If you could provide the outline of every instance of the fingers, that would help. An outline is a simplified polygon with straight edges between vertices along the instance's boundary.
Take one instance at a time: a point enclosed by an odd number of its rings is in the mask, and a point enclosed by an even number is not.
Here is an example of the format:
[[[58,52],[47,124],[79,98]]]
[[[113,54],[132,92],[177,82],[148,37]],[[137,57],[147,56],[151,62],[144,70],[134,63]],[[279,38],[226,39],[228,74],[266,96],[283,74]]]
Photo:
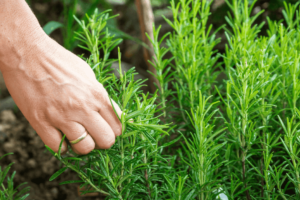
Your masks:
[[[41,128],[35,126],[31,124],[34,129],[35,129],[37,133],[40,137],[44,143],[46,145],[51,148],[51,149],[57,153],[58,153],[60,143],[62,139],[62,135],[61,132],[52,126],[48,125],[45,125]],[[66,141],[64,141],[61,148],[61,154],[65,154],[67,151],[67,145]]]
[[[89,115],[84,121],[84,126],[93,139],[96,145],[95,148],[98,149],[107,149],[111,147],[115,142],[115,136],[114,132],[108,123],[102,117],[98,112],[94,111],[92,111]]]
[[[110,126],[114,132],[115,136],[120,136],[122,132],[122,125],[119,119],[121,117],[122,112],[118,105],[112,100],[113,105],[112,107],[110,100],[107,106],[103,106],[99,112],[100,114]],[[115,114],[114,110],[115,109],[118,115],[118,116]],[[119,118],[117,117],[119,116]],[[114,105],[114,108],[113,107]]]
[[[121,117],[122,112],[119,106],[111,99],[111,102],[106,90],[105,89],[102,84],[96,81],[95,84],[95,85],[97,89],[94,94],[98,102],[98,111],[105,121],[109,124],[113,131],[115,135],[116,136],[120,136],[122,133],[122,125],[119,119]],[[114,110],[115,109],[118,115],[118,116],[115,114]],[[112,100],[112,104],[111,103]]]
[[[66,135],[66,136],[69,141],[72,141],[77,139],[85,134],[86,129],[80,124],[76,122],[67,122],[69,123],[65,124],[58,128]],[[89,132],[87,132],[88,134],[84,139],[79,142],[75,144],[71,144],[72,148],[74,152],[80,155],[85,155],[91,152],[95,147],[95,143],[94,141],[89,134]]]

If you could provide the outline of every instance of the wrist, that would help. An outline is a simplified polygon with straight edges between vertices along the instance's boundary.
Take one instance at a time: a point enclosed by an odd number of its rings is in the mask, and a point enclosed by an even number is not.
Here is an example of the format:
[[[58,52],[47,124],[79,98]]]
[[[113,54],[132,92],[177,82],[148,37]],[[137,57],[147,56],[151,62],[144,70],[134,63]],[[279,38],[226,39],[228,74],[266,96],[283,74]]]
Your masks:
[[[42,33],[38,31],[34,31],[32,34],[34,38],[27,40],[21,45],[13,45],[13,48],[10,48],[10,53],[7,53],[5,57],[0,58],[0,71],[4,74],[5,72],[20,71],[34,71],[38,68],[42,68],[47,60],[45,60],[45,56],[51,57],[55,53],[59,47],[59,44],[43,32]]]
[[[34,49],[39,47],[48,37],[44,32],[40,25],[39,25],[38,21],[30,9],[25,0],[2,0],[0,3],[0,29],[1,27],[0,36],[0,71],[9,71],[15,68],[21,63],[24,58],[31,53]]]

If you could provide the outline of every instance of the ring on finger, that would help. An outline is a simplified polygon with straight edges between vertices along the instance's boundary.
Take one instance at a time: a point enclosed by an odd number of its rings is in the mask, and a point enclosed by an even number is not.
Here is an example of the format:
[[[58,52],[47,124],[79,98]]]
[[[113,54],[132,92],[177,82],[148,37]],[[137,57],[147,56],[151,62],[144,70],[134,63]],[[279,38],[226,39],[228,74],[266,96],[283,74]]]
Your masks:
[[[87,137],[88,134],[86,130],[85,131],[83,134],[83,135],[76,139],[71,141],[68,141],[72,144],[77,144],[78,143]]]

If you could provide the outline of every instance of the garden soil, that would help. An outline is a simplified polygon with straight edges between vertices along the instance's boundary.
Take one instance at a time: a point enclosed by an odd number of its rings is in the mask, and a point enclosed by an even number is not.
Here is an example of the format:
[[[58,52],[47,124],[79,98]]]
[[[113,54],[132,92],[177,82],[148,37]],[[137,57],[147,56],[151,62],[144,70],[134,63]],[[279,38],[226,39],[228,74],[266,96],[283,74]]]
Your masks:
[[[49,179],[55,172],[61,168],[60,162],[48,152],[40,138],[20,111],[5,110],[0,113],[0,156],[10,152],[15,153],[6,157],[0,161],[0,165],[2,168],[7,166],[9,163],[14,162],[10,171],[9,175],[16,171],[14,182],[16,186],[24,182],[28,182],[27,186],[30,186],[30,195],[26,200],[83,200],[81,199],[90,200],[101,200],[105,198],[99,194],[92,197],[80,197],[78,194],[78,184],[60,185],[58,183],[69,180],[78,180],[76,173],[69,170],[69,169],[56,179],[50,182]]]

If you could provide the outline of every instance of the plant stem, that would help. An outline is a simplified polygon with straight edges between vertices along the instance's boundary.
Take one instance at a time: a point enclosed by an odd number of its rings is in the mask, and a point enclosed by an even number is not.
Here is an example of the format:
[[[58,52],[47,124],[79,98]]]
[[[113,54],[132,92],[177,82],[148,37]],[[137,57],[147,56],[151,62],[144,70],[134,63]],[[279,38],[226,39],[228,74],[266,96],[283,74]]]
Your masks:
[[[298,192],[297,193],[299,199],[300,196],[300,184],[299,180],[300,182],[299,177],[299,173],[297,168],[299,168],[295,165],[297,165],[295,159],[293,158],[294,167],[296,172],[297,183],[299,184],[297,184],[298,188]]]
[[[284,200],[288,200],[285,196],[280,190],[279,192],[281,196]]]
[[[123,142],[124,144],[124,140],[121,136],[121,152],[122,166],[121,175],[123,178],[124,174],[124,146]]]
[[[261,198],[265,197],[264,196],[264,179],[265,178],[261,177]],[[263,166],[265,165],[263,165],[264,161],[263,154],[261,157],[261,167],[260,168],[261,174],[264,174]]]
[[[110,194],[100,189],[96,186],[83,174],[79,171],[72,165],[69,165],[71,164],[65,162],[63,159],[59,158],[58,158],[63,164],[69,168],[77,173],[80,177],[81,178],[86,182],[88,182],[94,189],[100,193],[107,195],[111,195]]]
[[[147,169],[145,169],[145,173],[146,185],[148,189],[148,193],[151,198],[151,194],[148,181],[148,176]],[[144,150],[143,148],[143,152],[145,156],[144,159],[144,163],[147,163],[147,159],[146,154],[147,153],[145,148]]]
[[[247,187],[247,184],[245,180],[246,179],[245,174],[246,173],[245,160],[246,156],[244,152],[242,154],[242,161],[243,175],[243,181],[246,189]],[[250,193],[249,195],[249,190],[247,189],[246,192],[247,200],[251,200]]]
[[[7,198],[10,198],[11,199],[8,193],[7,192],[7,191],[3,183],[1,184],[3,189],[7,196]]]
[[[111,170],[113,170],[113,166],[110,160],[109,162],[109,166]],[[114,177],[117,177],[117,175],[115,171],[113,174]]]
[[[149,188],[148,177],[148,173],[146,168],[144,174],[146,182],[146,186],[148,189],[148,193],[151,198],[150,186]],[[143,151],[144,157],[143,161],[146,165],[147,161],[147,153],[146,148],[143,148]],[[145,140],[145,138],[143,134],[141,134],[141,138],[144,142]]]
[[[264,155],[268,156],[268,153],[266,147],[266,120],[264,116],[263,115],[265,112],[265,98],[262,98],[262,113],[263,127],[264,127],[262,131],[262,137],[263,139],[261,147],[262,146],[263,153],[261,157],[261,173],[262,175],[265,174],[264,169],[266,163],[264,159]],[[261,178],[261,197],[263,200],[264,196],[264,185],[265,181],[267,182],[268,180],[264,180],[264,177],[267,178],[266,176],[262,177]],[[269,195],[269,193],[267,193],[268,199],[270,198]],[[264,94],[264,89],[262,89],[262,94]],[[268,187],[268,185],[268,184],[265,185]],[[267,188],[268,191],[269,188]]]
[[[130,174],[132,174],[132,173],[133,167],[132,169],[133,165],[131,162],[130,169]],[[134,152],[132,150],[131,153],[131,159],[134,159],[134,155],[133,157]],[[129,183],[130,181],[132,179],[129,179]]]
[[[246,178],[246,168],[245,164],[246,154],[246,149],[245,151],[246,146],[245,141],[246,129],[246,125],[248,118],[247,113],[244,113],[244,117],[242,121],[243,131],[242,138],[241,143],[242,141],[241,148],[242,146],[241,152],[242,150],[242,160],[243,176],[243,181],[246,189],[247,187]],[[251,198],[249,194],[249,190],[247,189],[246,192],[247,200],[251,200]],[[244,95],[246,94],[245,92]]]

